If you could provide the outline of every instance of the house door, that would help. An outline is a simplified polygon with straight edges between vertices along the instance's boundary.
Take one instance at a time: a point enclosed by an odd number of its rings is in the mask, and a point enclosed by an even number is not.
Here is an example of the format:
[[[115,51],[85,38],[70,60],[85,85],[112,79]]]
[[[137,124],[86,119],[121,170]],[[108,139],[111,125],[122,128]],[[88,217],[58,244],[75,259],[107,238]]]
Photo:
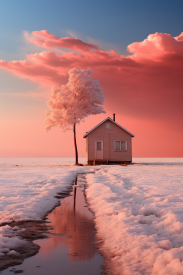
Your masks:
[[[103,158],[103,140],[96,140],[95,143],[95,159],[98,160],[102,160]]]

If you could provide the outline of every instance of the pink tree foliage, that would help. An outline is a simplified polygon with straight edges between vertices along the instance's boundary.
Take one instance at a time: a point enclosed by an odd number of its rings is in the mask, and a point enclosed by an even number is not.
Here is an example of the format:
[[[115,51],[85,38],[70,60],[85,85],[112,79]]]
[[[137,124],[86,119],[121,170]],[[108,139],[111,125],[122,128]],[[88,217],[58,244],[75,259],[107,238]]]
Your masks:
[[[90,115],[94,115],[102,113],[106,113],[101,105],[103,105],[104,101],[103,91],[100,84],[98,80],[93,80],[92,73],[91,69],[84,70],[82,69],[74,68],[69,71],[69,80],[67,84],[63,85],[59,89],[56,85],[52,87],[51,100],[48,101],[47,104],[49,106],[50,110],[46,112],[47,117],[46,122],[46,131],[50,130],[54,126],[60,126],[64,131],[68,130],[73,129],[74,135],[75,157],[75,164],[78,164],[78,155],[76,139],[76,124],[78,124],[82,121],[84,121],[84,118]]]

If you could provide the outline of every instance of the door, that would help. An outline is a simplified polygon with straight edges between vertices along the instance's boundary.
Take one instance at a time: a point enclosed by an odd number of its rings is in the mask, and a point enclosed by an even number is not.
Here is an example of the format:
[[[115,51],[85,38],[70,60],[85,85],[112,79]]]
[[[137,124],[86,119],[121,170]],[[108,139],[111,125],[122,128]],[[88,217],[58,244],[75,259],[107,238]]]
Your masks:
[[[95,159],[98,160],[102,160],[103,158],[103,140],[96,140],[95,143]]]

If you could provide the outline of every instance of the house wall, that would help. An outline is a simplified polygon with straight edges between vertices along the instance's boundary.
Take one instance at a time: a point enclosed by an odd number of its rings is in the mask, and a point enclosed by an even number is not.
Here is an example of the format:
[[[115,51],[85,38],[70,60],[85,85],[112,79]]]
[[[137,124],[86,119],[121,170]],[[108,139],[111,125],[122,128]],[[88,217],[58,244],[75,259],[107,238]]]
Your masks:
[[[132,161],[132,148],[131,135],[110,121],[108,120],[99,126],[89,134],[88,135],[86,139],[87,139],[87,161],[91,161],[95,160],[95,141],[98,140],[103,140],[103,160],[113,161],[117,161],[121,162],[126,161]],[[126,140],[127,142],[127,150],[125,151],[115,151],[114,148],[114,141],[116,140]],[[111,128],[110,130],[106,130],[106,122],[110,122],[111,124]]]

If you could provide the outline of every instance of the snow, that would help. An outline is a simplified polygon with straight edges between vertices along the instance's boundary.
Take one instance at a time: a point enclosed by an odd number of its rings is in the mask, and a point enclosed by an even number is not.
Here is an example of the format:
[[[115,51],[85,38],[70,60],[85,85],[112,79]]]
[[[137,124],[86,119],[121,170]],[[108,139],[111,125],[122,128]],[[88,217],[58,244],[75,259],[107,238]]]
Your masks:
[[[127,166],[104,166],[94,174],[87,174],[88,188],[86,192],[90,207],[95,213],[95,221],[97,230],[98,240],[101,240],[101,249],[109,263],[109,268],[113,274],[135,275],[140,274],[168,275],[183,274],[183,172],[183,160],[178,160],[179,164],[175,165],[168,161],[161,160],[161,163],[154,161],[148,165],[139,163],[139,164]]]
[[[73,183],[78,173],[95,171],[92,167],[80,166],[72,166],[73,160],[66,160],[64,161],[70,163],[70,166],[60,166],[61,161],[57,159],[51,159],[53,160],[45,159],[44,161],[41,159],[1,159],[0,167],[1,171],[0,186],[1,191],[0,196],[0,256],[4,256],[4,253],[8,253],[17,246],[23,245],[26,242],[21,240],[16,236],[14,236],[12,229],[9,225],[1,226],[2,225],[13,221],[32,220],[41,220],[47,212],[51,210],[56,205],[58,201],[54,196],[56,196],[58,192],[64,191],[67,187]]]
[[[12,250],[8,253],[6,254],[8,255],[19,256],[21,254],[15,251],[16,250]]]
[[[18,238],[17,236],[14,236],[19,232],[17,231],[21,231],[21,229],[16,229],[16,234],[15,233],[13,229],[10,226],[6,225],[7,226],[0,227],[0,257],[6,255],[4,254],[11,255],[18,255],[18,253],[16,251],[12,250],[16,247],[22,246],[26,244],[27,242]]]
[[[57,203],[58,199],[54,198],[57,193],[65,190],[67,186],[71,185],[75,179],[78,172],[88,172],[92,169],[89,167],[65,166],[60,166],[54,163],[51,165],[33,162],[29,165],[17,164],[12,163],[1,165],[1,175],[0,186],[1,190],[0,205],[0,224],[7,223],[17,220],[39,220]],[[15,163],[22,163],[22,161],[18,162]]]
[[[134,164],[127,166],[99,166],[89,167],[85,166],[79,167],[72,166],[73,160],[45,159],[34,159],[30,160],[16,159],[1,159],[0,166],[1,172],[0,187],[1,191],[0,198],[0,224],[21,220],[41,220],[48,211],[53,208],[58,201],[54,196],[71,185],[78,173],[87,173],[87,186],[86,193],[90,208],[94,211],[96,228],[101,251],[105,255],[107,267],[112,274],[137,275],[141,274],[164,275],[175,275],[183,274],[183,176],[183,159],[133,159]],[[6,225],[0,227],[0,256],[7,254],[16,256],[16,246],[24,245],[25,241],[18,238],[19,229]],[[67,162],[69,166],[59,166]]]
[[[151,165],[183,165],[183,159],[181,158],[133,158],[132,162],[136,164]]]

